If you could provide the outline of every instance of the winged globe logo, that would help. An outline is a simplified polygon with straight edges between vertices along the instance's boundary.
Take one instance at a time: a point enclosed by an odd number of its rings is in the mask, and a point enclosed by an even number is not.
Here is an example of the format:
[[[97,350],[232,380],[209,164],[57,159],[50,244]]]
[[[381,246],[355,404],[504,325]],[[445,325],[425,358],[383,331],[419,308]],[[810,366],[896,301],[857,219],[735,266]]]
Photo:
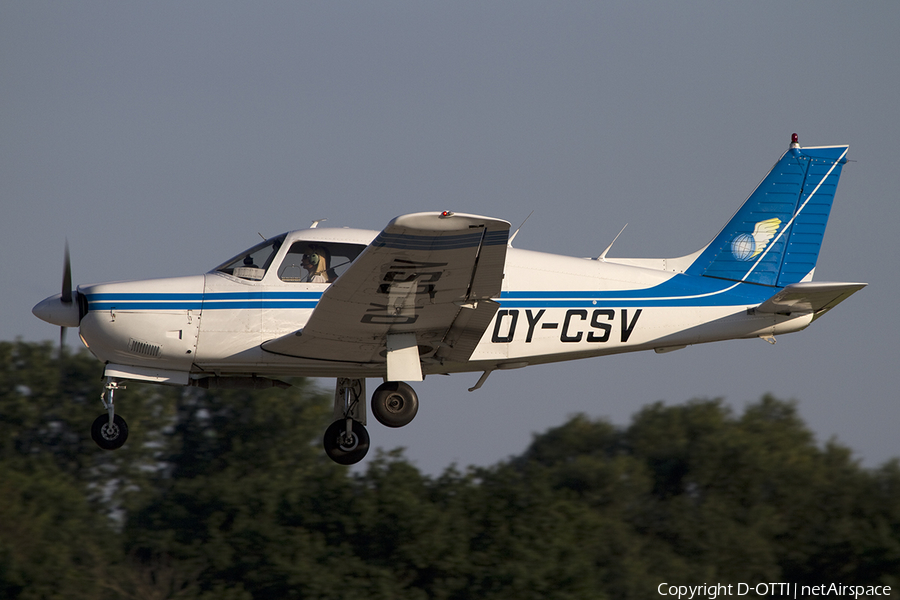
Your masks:
[[[747,261],[752,259],[764,251],[767,246],[778,230],[782,221],[777,218],[772,218],[757,223],[752,234],[744,233],[737,235],[732,241],[731,246],[731,250],[736,259],[743,261]]]

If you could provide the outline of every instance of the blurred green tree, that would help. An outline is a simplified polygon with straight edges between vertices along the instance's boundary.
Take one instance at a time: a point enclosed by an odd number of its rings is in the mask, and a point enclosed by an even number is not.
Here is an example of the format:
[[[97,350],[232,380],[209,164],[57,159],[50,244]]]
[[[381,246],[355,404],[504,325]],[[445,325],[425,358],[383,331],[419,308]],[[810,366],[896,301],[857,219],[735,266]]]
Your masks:
[[[119,545],[108,541],[118,539],[109,518],[92,511],[78,482],[45,457],[35,457],[30,459],[7,459],[0,461],[0,598],[11,600],[25,600],[50,598],[91,599],[107,597],[95,577],[97,571],[106,571],[106,565],[116,559]]]
[[[331,396],[299,378],[286,390],[208,390],[131,384],[117,401],[132,427],[127,445],[115,452],[100,451],[89,438],[89,425],[102,412],[100,367],[87,352],[59,355],[52,344],[0,342],[0,598],[250,599],[287,598],[508,599],[643,598],[654,595],[657,583],[780,581],[890,586],[900,596],[900,462],[893,460],[879,469],[865,469],[834,439],[819,446],[791,403],[766,396],[737,415],[719,400],[697,400],[669,407],[659,402],[643,408],[626,428],[579,415],[537,436],[521,455],[487,468],[448,469],[439,477],[424,476],[399,451],[374,453],[363,470],[334,465],[323,454],[320,437],[331,417]]]
[[[330,396],[312,389],[311,383],[297,379],[292,388],[281,390],[186,390],[177,402],[177,424],[167,433],[164,445],[168,452],[154,482],[154,499],[130,515],[125,531],[127,551],[145,562],[164,557],[196,574],[200,592],[213,593],[216,589],[246,592],[254,597],[289,597],[300,583],[310,589],[341,584],[340,559],[363,564],[336,544],[329,544],[329,529],[353,531],[352,514],[341,515],[339,508],[351,492],[345,470],[329,462],[321,450],[320,437],[331,416]]]

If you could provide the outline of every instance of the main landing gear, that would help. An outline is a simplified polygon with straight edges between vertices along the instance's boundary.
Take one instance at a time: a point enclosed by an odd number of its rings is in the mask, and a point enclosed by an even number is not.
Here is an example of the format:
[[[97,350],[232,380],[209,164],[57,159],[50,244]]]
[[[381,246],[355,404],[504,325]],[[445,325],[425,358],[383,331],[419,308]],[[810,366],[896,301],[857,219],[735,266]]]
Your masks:
[[[338,378],[336,383],[334,403],[334,421],[326,430],[323,442],[326,453],[334,462],[344,465],[356,464],[367,454],[369,447],[369,437],[365,428],[366,420],[364,399],[365,395],[365,381],[361,379]]]
[[[128,438],[128,429],[127,424],[121,416],[115,414],[114,403],[114,397],[115,391],[126,388],[111,377],[107,381],[104,392],[101,396],[101,401],[107,410],[107,414],[100,415],[91,426],[91,437],[100,448],[107,450],[112,450],[120,448]]]
[[[403,427],[413,420],[418,410],[418,398],[412,387],[403,382],[385,382],[378,387],[373,394],[371,404],[373,415],[383,425],[394,428]]]
[[[323,443],[327,455],[336,463],[346,465],[354,464],[362,460],[368,452],[370,441],[366,430],[365,395],[365,379],[337,378],[334,402],[334,421],[326,430]],[[378,421],[387,427],[401,427],[412,421],[418,410],[418,399],[414,391],[408,384],[401,382],[385,382],[378,387],[373,394],[371,404],[373,414]]]

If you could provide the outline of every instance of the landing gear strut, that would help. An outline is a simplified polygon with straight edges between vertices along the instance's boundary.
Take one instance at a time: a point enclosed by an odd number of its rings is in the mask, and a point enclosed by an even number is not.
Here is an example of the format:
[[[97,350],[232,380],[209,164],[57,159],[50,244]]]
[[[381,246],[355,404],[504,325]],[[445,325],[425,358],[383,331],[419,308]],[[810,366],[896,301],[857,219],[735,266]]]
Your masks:
[[[100,416],[92,423],[91,432],[92,438],[99,447],[106,450],[112,450],[120,448],[128,438],[128,429],[127,424],[121,416],[115,414],[114,401],[114,392],[119,389],[125,389],[124,385],[119,384],[114,378],[109,377],[104,392],[101,396],[101,400],[108,413]]]
[[[368,433],[365,428],[366,419],[364,397],[365,399],[365,379],[358,379],[338,378],[335,391],[334,408],[335,421],[326,429],[323,442],[326,453],[334,462],[344,465],[355,464],[364,458],[368,451],[370,442]]]

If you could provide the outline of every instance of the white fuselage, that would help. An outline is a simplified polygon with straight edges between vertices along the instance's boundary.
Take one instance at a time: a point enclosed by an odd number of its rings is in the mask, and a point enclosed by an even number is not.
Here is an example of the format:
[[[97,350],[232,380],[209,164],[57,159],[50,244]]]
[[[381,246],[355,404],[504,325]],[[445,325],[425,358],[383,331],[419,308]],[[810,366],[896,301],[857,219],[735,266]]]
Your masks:
[[[424,374],[483,371],[649,349],[665,351],[699,343],[738,338],[764,337],[801,330],[811,322],[813,315],[754,314],[753,308],[772,294],[771,288],[704,277],[689,277],[678,272],[683,261],[627,259],[592,260],[508,248],[499,310],[468,361],[449,363],[424,354],[421,367]],[[252,280],[217,270],[197,276],[80,286],[78,291],[88,299],[88,311],[79,324],[82,340],[106,366],[109,376],[182,384],[207,376],[304,376],[385,377],[385,362],[359,364],[296,358],[267,352],[261,344],[302,329],[329,283],[305,282],[285,275],[291,267],[288,247],[301,241],[367,246],[379,232],[347,229],[309,229],[288,233],[264,274]]]

